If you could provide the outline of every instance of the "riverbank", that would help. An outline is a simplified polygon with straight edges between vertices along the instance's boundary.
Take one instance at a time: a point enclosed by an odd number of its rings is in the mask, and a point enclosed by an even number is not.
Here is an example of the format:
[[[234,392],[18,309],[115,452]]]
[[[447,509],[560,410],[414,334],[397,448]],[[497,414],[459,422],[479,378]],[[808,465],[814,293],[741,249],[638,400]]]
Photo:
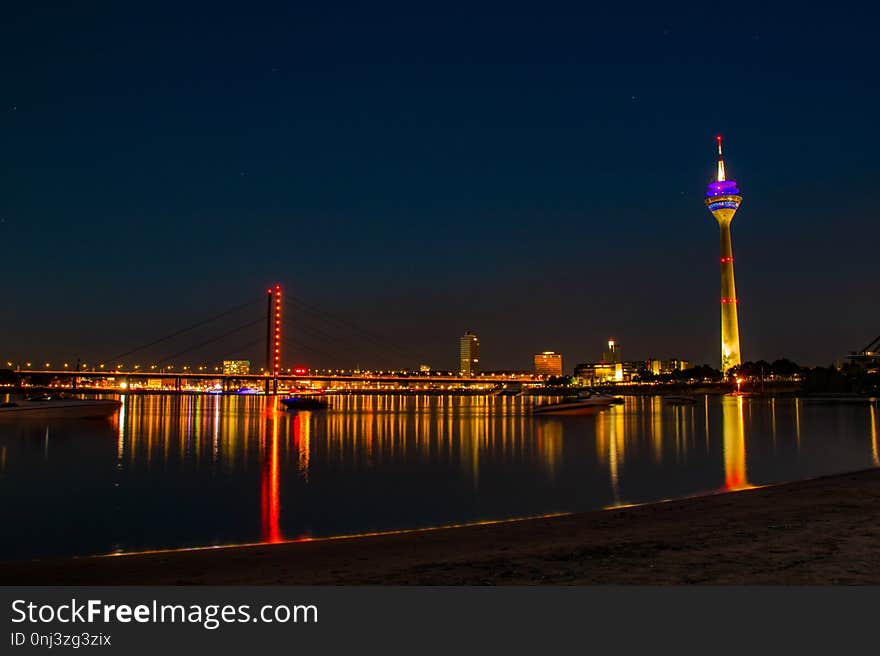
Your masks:
[[[304,585],[379,584],[412,585],[558,584],[860,584],[880,583],[880,469],[775,486],[619,509],[474,526],[341,539],[105,557],[0,563],[0,584],[40,585],[281,584]]]

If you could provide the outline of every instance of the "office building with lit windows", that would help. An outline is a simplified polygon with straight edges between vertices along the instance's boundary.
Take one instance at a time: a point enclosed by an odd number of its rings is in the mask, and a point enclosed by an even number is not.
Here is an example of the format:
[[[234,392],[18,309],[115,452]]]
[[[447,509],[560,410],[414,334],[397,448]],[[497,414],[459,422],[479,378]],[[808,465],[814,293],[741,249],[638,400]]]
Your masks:
[[[558,377],[563,375],[563,370],[562,355],[551,351],[539,353],[534,355],[534,373],[538,375],[549,376],[556,376]]]
[[[663,360],[652,358],[645,362],[645,368],[648,372],[656,375],[672,373],[676,371],[682,371],[691,367],[691,362],[676,358],[667,360]]]
[[[641,363],[623,362],[617,362],[615,363],[602,361],[594,363],[582,363],[577,365],[574,370],[574,378],[578,384],[589,385],[612,382],[629,382]]]
[[[222,370],[224,375],[249,375],[250,371],[250,360],[224,360],[222,363]]]
[[[460,373],[464,376],[475,376],[479,371],[479,354],[480,346],[478,337],[469,331],[467,331],[460,339]]]
[[[601,361],[597,362],[583,363],[577,365],[574,370],[574,378],[577,383],[583,385],[592,385],[604,383],[629,382],[638,371],[645,368],[645,363],[640,361],[632,362],[623,362],[619,343],[613,339],[609,339]]]

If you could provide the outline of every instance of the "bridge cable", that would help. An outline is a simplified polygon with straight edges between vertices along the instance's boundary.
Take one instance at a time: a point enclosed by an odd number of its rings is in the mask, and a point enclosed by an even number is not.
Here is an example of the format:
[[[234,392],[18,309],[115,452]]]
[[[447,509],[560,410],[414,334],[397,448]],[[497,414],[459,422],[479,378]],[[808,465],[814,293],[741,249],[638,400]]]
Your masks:
[[[137,347],[124,352],[109,359],[102,360],[102,362],[113,362],[138,351],[145,349],[168,340],[229,315],[234,313],[254,304],[264,302],[263,299],[249,301],[234,307],[211,317],[197,322],[189,326]]]
[[[178,358],[179,356],[213,343],[247,328],[259,324],[265,324],[265,319],[262,318],[243,324],[222,334],[203,341],[180,351],[168,357],[157,361],[158,365]]]
[[[862,349],[861,353],[871,352],[871,351],[875,350],[875,347],[880,346],[880,336],[878,336]]]
[[[392,339],[361,327],[348,320],[322,310],[289,294],[285,299],[295,304],[294,309],[304,309],[308,312],[331,321],[343,327],[352,329],[362,335],[361,339],[370,342],[372,346],[381,350],[384,355],[392,355],[416,362],[422,357],[409,349],[401,349],[399,344]],[[295,316],[299,313],[294,312]]]

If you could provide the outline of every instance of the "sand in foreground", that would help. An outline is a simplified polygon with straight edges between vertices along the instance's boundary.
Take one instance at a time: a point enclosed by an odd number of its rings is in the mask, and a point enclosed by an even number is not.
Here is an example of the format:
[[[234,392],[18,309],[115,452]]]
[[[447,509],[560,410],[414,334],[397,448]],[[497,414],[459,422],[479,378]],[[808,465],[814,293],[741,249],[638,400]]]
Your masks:
[[[864,584],[880,582],[880,469],[776,486],[629,508],[488,525],[346,539],[109,557],[0,563],[0,583],[29,585],[289,584],[294,585],[338,584],[456,585],[519,584]]]

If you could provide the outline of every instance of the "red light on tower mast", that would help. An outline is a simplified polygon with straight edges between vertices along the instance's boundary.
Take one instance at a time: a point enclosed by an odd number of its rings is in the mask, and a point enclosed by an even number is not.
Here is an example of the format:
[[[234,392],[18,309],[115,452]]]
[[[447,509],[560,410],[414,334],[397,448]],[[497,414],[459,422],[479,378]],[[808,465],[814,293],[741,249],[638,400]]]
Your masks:
[[[281,331],[282,294],[282,292],[280,284],[275,284],[274,289],[275,329],[274,338],[274,356],[272,372],[273,376],[277,376],[280,371]]]
[[[280,360],[281,346],[282,291],[280,283],[267,289],[267,299],[268,303],[267,312],[266,357],[266,372],[275,378],[281,371]]]

